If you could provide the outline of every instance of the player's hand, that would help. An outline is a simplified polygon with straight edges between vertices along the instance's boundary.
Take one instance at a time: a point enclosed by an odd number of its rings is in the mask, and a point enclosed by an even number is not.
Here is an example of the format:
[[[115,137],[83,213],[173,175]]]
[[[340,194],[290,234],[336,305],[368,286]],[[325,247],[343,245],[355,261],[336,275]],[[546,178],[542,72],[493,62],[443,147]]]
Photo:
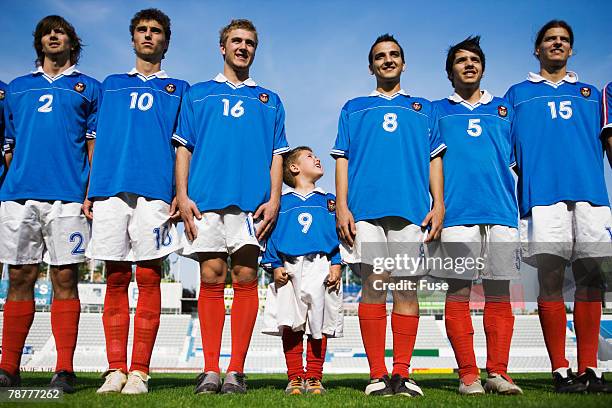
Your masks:
[[[342,272],[341,265],[332,265],[328,276],[326,280],[326,286],[330,289],[337,291],[339,290],[341,283],[341,274]]]
[[[93,220],[93,202],[86,198],[83,203],[82,206],[82,211],[85,216],[88,220]]]
[[[354,218],[350,210],[345,206],[336,206],[336,228],[340,239],[344,242],[349,246],[352,247],[354,243],[354,239],[356,235],[356,228]]]
[[[273,274],[274,272],[274,280],[277,290],[280,286],[281,287],[288,283],[289,277],[289,276],[284,267],[279,267],[274,269]]]
[[[185,195],[184,197],[177,197],[177,202],[180,215],[184,223],[184,227],[187,238],[191,241],[195,240],[197,237],[197,228],[194,221],[194,217],[200,220],[202,216],[198,209],[196,205],[189,197]]]
[[[262,240],[268,235],[271,230],[278,215],[279,207],[280,204],[278,200],[271,200],[267,202],[259,206],[259,207],[253,216],[254,220],[261,218],[263,218],[259,224],[256,229],[256,237],[258,240]]]
[[[432,209],[421,223],[421,227],[425,228],[429,225],[431,225],[430,230],[424,242],[426,243],[435,240],[439,239],[441,234],[445,212],[445,208],[443,204],[434,204]]]
[[[169,209],[170,219],[172,221],[177,221],[180,219],[181,215],[180,211],[178,207],[178,201],[176,197],[174,197],[171,203],[170,210]]]

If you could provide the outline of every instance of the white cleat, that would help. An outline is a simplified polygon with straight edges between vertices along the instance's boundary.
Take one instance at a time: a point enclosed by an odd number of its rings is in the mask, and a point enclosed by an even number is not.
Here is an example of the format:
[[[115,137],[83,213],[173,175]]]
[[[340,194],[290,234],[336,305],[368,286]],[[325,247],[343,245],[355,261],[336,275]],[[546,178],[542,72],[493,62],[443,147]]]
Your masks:
[[[99,394],[110,393],[117,393],[121,392],[127,380],[127,375],[117,368],[113,370],[107,370],[102,376],[105,380],[104,384],[95,392]]]
[[[496,373],[490,374],[489,375],[485,383],[484,388],[486,392],[495,393],[502,395],[519,395],[523,393],[522,389],[508,379],[501,375]]]
[[[464,395],[485,395],[485,390],[481,384],[479,377],[475,381],[470,384],[465,384],[462,379],[460,379],[459,394]]]
[[[148,381],[151,377],[143,372],[136,370],[128,373],[127,382],[120,393],[130,395],[144,394],[148,393]]]

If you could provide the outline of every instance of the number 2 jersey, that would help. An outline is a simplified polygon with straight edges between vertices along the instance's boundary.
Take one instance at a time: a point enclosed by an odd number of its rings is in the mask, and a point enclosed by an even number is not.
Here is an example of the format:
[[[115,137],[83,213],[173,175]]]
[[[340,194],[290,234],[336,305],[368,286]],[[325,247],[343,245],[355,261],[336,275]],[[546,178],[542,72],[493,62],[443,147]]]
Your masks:
[[[439,130],[448,148],[444,157],[444,192],[446,212],[443,226],[448,227],[461,225],[484,224],[504,225],[516,228],[518,224],[518,213],[514,179],[510,167],[515,165],[514,154],[514,146],[511,135],[511,129],[514,112],[506,100],[495,97],[484,91],[479,102],[472,106],[457,94],[435,102]]]
[[[81,73],[73,66],[54,77],[50,77],[41,68],[30,74],[14,79],[9,85],[5,93],[4,105],[5,129],[5,143],[13,152],[13,158],[5,179],[0,189],[0,201],[28,200],[80,202],[84,201],[89,171],[89,165],[86,140],[95,138],[96,132],[98,99],[100,92],[100,85],[98,81]]]
[[[189,87],[187,82],[169,77],[163,70],[147,77],[134,69],[128,73],[112,75],[106,78],[102,85],[102,97],[98,121],[97,136],[93,160],[89,193],[89,198],[110,197],[125,192],[170,203],[174,195],[174,171],[175,151],[172,141],[182,97]]]
[[[519,209],[521,217],[526,217],[534,206],[547,206],[562,201],[586,201],[594,205],[609,206],[604,177],[603,158],[603,149],[600,137],[601,121],[600,94],[594,86],[579,82],[574,73],[569,73],[558,83],[550,82],[538,74],[530,73],[527,80],[511,87],[505,96],[514,108],[515,118],[513,125],[513,135],[516,145],[516,159],[520,174],[518,184]]]
[[[220,74],[212,80],[196,84],[190,88],[182,102],[178,127],[173,138],[176,143],[185,147],[192,152],[187,192],[200,211],[220,210],[235,206],[246,212],[253,212],[263,203],[269,201],[271,185],[270,171],[273,155],[281,154],[289,150],[286,139],[284,122],[285,116],[284,108],[278,95],[258,85],[250,78],[238,85],[233,84]]]
[[[402,90],[392,96],[387,96],[375,91],[367,97],[358,97],[347,102],[341,112],[335,144],[331,152],[332,158],[348,158],[348,205],[356,221],[377,219],[389,216],[401,217],[415,224],[419,224],[425,217],[430,209],[429,186],[429,173],[430,159],[440,154],[446,148],[437,129],[437,123],[431,102],[421,98],[411,97]]]
[[[267,242],[265,251],[262,257],[261,264],[267,268],[275,268],[283,266],[283,262],[288,258],[312,254],[326,254],[330,259],[332,265],[341,263],[339,252],[339,243],[336,231],[335,212],[335,196],[317,187],[305,197],[290,188],[284,190],[281,199],[279,213],[275,228]]]

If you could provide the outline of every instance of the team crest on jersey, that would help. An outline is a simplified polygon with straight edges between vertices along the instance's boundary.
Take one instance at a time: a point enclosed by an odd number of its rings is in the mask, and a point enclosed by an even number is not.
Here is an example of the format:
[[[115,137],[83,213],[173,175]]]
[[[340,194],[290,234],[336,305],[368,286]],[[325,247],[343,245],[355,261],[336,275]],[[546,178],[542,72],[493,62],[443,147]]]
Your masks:
[[[176,86],[174,84],[170,83],[166,85],[165,90],[169,93],[174,93],[176,89]]]
[[[506,117],[508,115],[508,111],[506,107],[502,105],[499,105],[498,108],[498,115],[501,117]]]
[[[413,110],[417,111],[417,112],[421,110],[422,108],[422,104],[418,102],[413,102],[412,106]]]
[[[263,103],[267,103],[269,100],[269,95],[265,93],[261,93],[260,95],[259,93],[259,100]]]
[[[580,90],[581,93],[583,97],[587,98],[590,97],[591,93],[591,89],[588,87],[582,87]]]
[[[329,212],[335,212],[336,208],[336,204],[335,200],[332,199],[328,199],[327,202],[327,207]]]
[[[5,97],[5,92],[4,90],[0,90],[0,100],[3,100]]]
[[[81,93],[85,90],[86,86],[85,84],[81,82],[77,82],[74,87],[74,90],[80,93]]]

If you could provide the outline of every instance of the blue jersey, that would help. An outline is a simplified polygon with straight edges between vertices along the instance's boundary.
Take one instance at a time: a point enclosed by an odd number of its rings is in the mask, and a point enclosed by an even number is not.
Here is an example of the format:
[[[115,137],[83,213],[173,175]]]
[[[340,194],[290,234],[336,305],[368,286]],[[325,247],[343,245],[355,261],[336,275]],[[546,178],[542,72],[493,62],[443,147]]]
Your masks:
[[[4,160],[3,153],[5,148],[4,137],[5,128],[4,119],[4,100],[5,98],[7,85],[4,82],[0,81],[0,186],[3,179],[4,171]]]
[[[553,83],[536,74],[531,73],[527,80],[511,87],[506,94],[506,98],[514,108],[513,136],[516,144],[515,150],[519,171],[518,192],[520,215],[525,218],[534,206],[547,206],[562,201],[585,201],[595,205],[609,206],[604,177],[602,144],[600,138],[600,117],[601,113],[599,92],[595,87],[577,81],[575,74],[571,73],[558,83]]]
[[[439,130],[448,148],[444,158],[444,199],[446,210],[444,226],[449,226],[480,224],[494,224],[518,227],[518,211],[515,193],[515,183],[510,167],[515,165],[511,128],[514,112],[507,101],[493,96],[485,91],[477,104],[471,105],[456,94],[448,98],[435,102]]]
[[[339,243],[336,231],[335,212],[335,196],[318,188],[304,197],[290,188],[283,192],[281,199],[279,213],[275,228],[267,242],[266,249],[263,255],[261,263],[268,268],[275,268],[283,266],[283,262],[288,258],[312,254],[325,254],[330,258],[332,264],[341,264],[341,259],[339,253]]]
[[[5,97],[5,142],[13,152],[13,158],[0,191],[0,201],[33,200],[60,200],[70,202],[80,202],[84,201],[89,171],[89,165],[86,141],[95,137],[98,101],[100,92],[100,85],[98,81],[83,74],[72,67],[52,78],[43,72],[42,68],[35,72],[15,79],[9,84]]]
[[[612,82],[607,84],[607,86],[603,89],[602,94],[602,128],[612,128]]]
[[[182,102],[178,128],[172,139],[192,152],[188,185],[189,195],[200,211],[221,210],[234,205],[246,212],[253,212],[263,203],[269,200],[271,186],[270,181],[270,169],[273,155],[283,153],[289,150],[286,139],[284,122],[285,116],[284,108],[278,95],[257,85],[251,78],[236,86],[220,74],[213,80],[196,84],[185,95]]]
[[[126,192],[171,203],[174,194],[174,170],[175,150],[172,144],[172,137],[176,124],[182,96],[188,90],[188,84],[184,81],[171,78],[163,71],[146,77],[134,69],[128,74],[111,75],[102,83],[102,100],[99,113],[95,151],[93,160],[89,193],[90,198],[114,196],[122,192]]]
[[[389,216],[398,216],[417,224],[421,223],[430,209],[429,187],[429,171],[430,159],[441,153],[446,147],[439,134],[432,103],[427,100],[408,96],[403,90],[391,97],[375,92],[367,97],[360,97],[347,102],[341,112],[336,141],[331,153],[334,158],[344,157],[348,159],[348,205],[356,221],[376,219]]]

